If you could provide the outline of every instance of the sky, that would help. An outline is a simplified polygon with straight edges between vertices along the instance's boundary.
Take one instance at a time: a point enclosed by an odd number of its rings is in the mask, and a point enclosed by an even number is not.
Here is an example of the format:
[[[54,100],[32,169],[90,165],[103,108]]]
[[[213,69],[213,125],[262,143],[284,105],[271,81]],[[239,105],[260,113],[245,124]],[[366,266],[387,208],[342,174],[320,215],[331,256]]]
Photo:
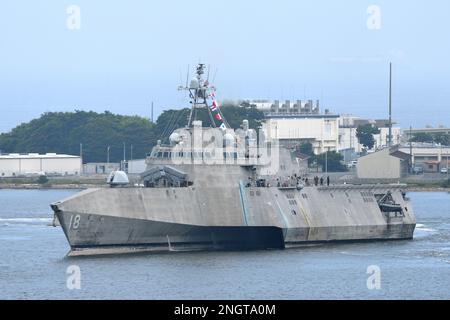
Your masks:
[[[373,118],[386,118],[388,107],[389,61],[393,63],[393,117],[401,128],[450,125],[450,18],[450,2],[446,0],[376,0],[316,1],[214,0],[204,1],[148,0],[118,1],[90,0],[32,0],[3,1],[0,10],[0,132],[5,132],[48,111],[94,110],[150,117],[150,104],[154,102],[156,116],[165,109],[188,107],[188,102],[184,93],[177,91],[177,87],[185,82],[187,67],[202,62],[211,65],[211,75],[218,90],[218,99],[320,99],[322,107],[334,112]]]

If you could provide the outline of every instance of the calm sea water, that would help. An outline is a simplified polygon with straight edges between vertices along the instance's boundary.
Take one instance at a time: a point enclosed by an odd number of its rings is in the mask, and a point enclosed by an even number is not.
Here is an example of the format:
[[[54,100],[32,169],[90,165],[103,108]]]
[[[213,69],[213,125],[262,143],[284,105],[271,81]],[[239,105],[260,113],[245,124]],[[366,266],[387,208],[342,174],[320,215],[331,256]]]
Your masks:
[[[91,258],[66,258],[69,247],[61,229],[50,226],[52,214],[48,204],[72,194],[75,190],[0,190],[0,299],[7,299],[338,299],[450,299],[450,193],[409,193],[415,211],[418,224],[414,240],[408,241],[324,245],[280,251],[175,253],[127,255]],[[367,288],[367,268],[372,265],[379,266],[381,273],[381,289],[372,291]],[[81,289],[68,290],[66,269],[72,265],[79,266],[81,273]]]

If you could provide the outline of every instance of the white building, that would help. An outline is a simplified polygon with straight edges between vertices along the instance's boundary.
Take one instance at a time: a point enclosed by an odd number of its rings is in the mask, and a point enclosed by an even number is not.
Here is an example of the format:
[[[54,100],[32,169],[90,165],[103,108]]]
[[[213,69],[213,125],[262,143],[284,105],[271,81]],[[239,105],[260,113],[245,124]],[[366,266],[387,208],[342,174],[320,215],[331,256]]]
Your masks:
[[[146,166],[145,159],[136,159],[132,160],[128,160],[127,163],[127,172],[131,174],[139,174],[145,171],[146,170]]]
[[[442,168],[448,168],[450,164],[450,146],[444,146],[436,145],[425,143],[417,143],[413,142],[410,149],[409,144],[404,144],[400,147],[400,151],[409,154],[411,153],[412,159],[412,164],[417,167],[422,167],[425,172],[438,172]]]
[[[360,125],[371,124],[377,127],[381,132],[374,135],[374,146],[373,150],[378,150],[388,146],[388,141],[389,131],[388,120],[369,120],[350,115],[335,115],[330,113],[328,109],[325,109],[324,113],[320,113],[319,101],[307,100],[288,100],[280,102],[279,100],[247,100],[245,101],[255,106],[264,113],[266,120],[263,126],[264,131],[267,137],[271,139],[278,139],[282,145],[292,145],[304,142],[309,142],[313,144],[314,152],[317,154],[329,151],[344,151],[356,153],[361,153],[364,147],[359,142],[356,135],[358,126]],[[400,144],[401,129],[397,127],[392,127],[392,145]]]
[[[80,172],[82,164],[81,158],[77,156],[62,154],[51,153],[41,154],[34,153],[24,154],[10,153],[12,154],[6,154],[0,155],[0,177],[8,177],[50,174],[61,175],[78,175]]]
[[[282,102],[278,100],[249,100],[248,102],[264,112],[266,119],[263,125],[263,130],[267,139],[272,140],[277,140],[283,145],[296,145],[307,142],[312,143],[314,152],[318,154],[328,151],[338,151],[339,116],[331,114],[326,109],[324,113],[320,113],[319,104],[319,100],[315,103],[311,100],[304,101],[300,100],[293,101],[289,100]]]
[[[119,163],[115,163],[109,162],[111,163],[89,163],[83,164],[83,169],[82,173],[85,174],[89,175],[96,174],[108,174],[112,172],[120,169],[120,165]]]
[[[301,116],[281,116],[267,118],[263,126],[263,130],[267,138],[272,139],[277,139],[282,145],[293,145],[305,142],[309,142],[313,145],[313,149],[316,154],[323,153],[327,151],[338,151],[339,129],[338,115],[322,114]]]
[[[350,115],[341,115],[339,119],[339,145],[338,150],[352,149],[358,153],[362,152],[364,147],[359,142],[356,135],[358,126],[360,125],[371,124],[377,127],[380,131],[380,133],[374,135],[374,150],[382,149],[388,145],[388,139],[389,133],[388,120],[369,120]],[[396,145],[400,143],[401,133],[401,129],[398,127],[392,127],[392,145]]]
[[[267,115],[276,114],[312,114],[310,113],[318,114],[320,109],[319,106],[319,100],[316,100],[315,105],[313,100],[287,100],[283,101],[277,100],[254,99],[252,100],[243,100],[252,105],[256,106],[256,108],[262,111]]]

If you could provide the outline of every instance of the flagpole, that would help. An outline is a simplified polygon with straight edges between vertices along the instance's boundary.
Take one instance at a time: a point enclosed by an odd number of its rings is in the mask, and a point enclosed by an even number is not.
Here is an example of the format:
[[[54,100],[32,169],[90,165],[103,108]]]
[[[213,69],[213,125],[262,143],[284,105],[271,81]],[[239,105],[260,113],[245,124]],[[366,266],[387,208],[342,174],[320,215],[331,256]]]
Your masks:
[[[216,124],[211,111],[210,107],[207,102],[205,98],[205,102],[208,112],[211,122],[212,126],[215,128],[216,128]]]

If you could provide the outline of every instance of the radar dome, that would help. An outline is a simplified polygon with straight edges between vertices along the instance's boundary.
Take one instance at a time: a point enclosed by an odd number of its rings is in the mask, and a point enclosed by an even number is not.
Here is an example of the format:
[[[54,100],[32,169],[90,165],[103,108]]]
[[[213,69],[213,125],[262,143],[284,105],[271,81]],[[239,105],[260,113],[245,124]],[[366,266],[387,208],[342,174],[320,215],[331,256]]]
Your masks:
[[[112,187],[116,186],[125,185],[129,184],[129,180],[127,174],[123,171],[112,171],[109,176],[107,180],[107,183]]]
[[[181,138],[179,134],[175,132],[174,132],[169,136],[169,140],[171,144],[176,144],[180,142],[181,140]]]
[[[190,89],[197,89],[199,86],[198,80],[195,78],[193,78],[190,82]]]

